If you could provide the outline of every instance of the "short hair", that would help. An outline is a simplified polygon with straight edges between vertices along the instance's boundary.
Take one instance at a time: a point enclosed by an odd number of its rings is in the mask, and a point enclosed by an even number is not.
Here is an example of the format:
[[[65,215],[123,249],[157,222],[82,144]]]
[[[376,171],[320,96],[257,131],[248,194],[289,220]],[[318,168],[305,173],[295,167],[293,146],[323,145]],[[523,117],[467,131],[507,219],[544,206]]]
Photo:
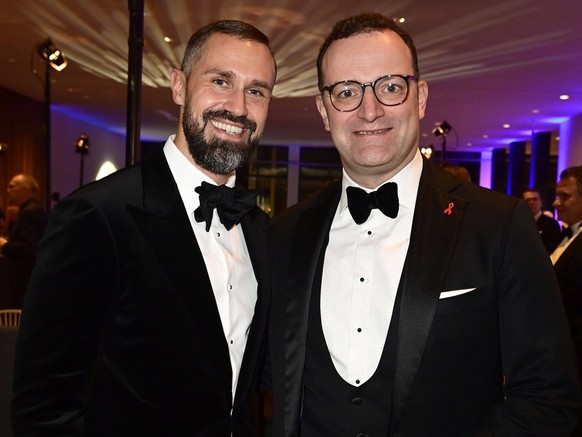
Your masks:
[[[181,68],[187,78],[190,75],[194,64],[200,59],[205,49],[208,39],[214,34],[218,33],[235,36],[242,40],[254,41],[264,45],[268,48],[272,56],[276,74],[277,66],[274,54],[269,45],[269,40],[267,36],[255,27],[245,22],[236,20],[221,20],[210,23],[197,30],[190,38],[186,46]]]
[[[538,194],[539,197],[540,195],[540,201],[541,199],[541,191],[538,189],[534,187],[528,187],[522,191],[522,197],[525,193],[530,192],[534,192]]]
[[[574,178],[576,181],[577,190],[579,194],[582,194],[582,165],[578,165],[580,166],[575,166],[569,167],[563,170],[560,175],[560,179]]]
[[[320,48],[317,60],[318,88],[320,89],[324,86],[323,79],[322,64],[324,56],[330,46],[334,41],[360,34],[389,30],[395,32],[402,39],[409,49],[412,57],[413,71],[416,76],[420,77],[417,52],[412,37],[392,19],[378,13],[362,13],[339,21],[336,23]]]

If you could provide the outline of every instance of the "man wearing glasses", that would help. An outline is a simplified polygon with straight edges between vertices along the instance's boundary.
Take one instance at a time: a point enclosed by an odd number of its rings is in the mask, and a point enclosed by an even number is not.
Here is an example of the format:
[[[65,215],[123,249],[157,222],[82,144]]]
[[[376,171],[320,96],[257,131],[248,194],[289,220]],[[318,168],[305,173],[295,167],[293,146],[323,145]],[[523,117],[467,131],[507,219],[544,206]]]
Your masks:
[[[428,94],[428,84],[420,78],[416,50],[410,36],[389,19],[377,14],[362,14],[338,22],[321,47],[317,63],[320,94],[316,98],[317,107],[342,159],[343,179],[271,220],[270,251],[273,297],[270,333],[274,404],[273,435],[289,437],[370,436],[568,435],[575,426],[581,403],[576,365],[553,269],[525,202],[458,180],[423,158],[419,152],[419,121],[424,115]]]

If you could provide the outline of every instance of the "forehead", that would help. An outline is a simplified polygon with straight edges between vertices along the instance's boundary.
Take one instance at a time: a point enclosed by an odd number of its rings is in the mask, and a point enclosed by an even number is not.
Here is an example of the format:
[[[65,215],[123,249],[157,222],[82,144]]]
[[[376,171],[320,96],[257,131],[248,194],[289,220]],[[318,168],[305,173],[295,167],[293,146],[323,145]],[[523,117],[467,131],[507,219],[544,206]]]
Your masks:
[[[412,56],[408,47],[402,39],[394,31],[386,30],[360,34],[334,41],[329,47],[322,61],[323,72],[326,83],[332,83],[337,81],[353,79],[361,82],[374,80],[379,77],[386,74],[413,74]]]
[[[10,182],[9,185],[14,186],[19,186],[23,184],[22,178],[17,176],[15,177],[13,177]]]
[[[574,194],[577,192],[577,186],[575,178],[570,177],[565,179],[560,179],[557,184],[556,191],[559,192],[565,192],[569,193]]]
[[[214,71],[226,71],[233,72],[235,75],[253,80],[261,80],[273,86],[275,78],[274,63],[270,50],[265,45],[255,41],[247,40],[242,40],[236,36],[219,33],[212,34],[206,43],[204,50],[198,62],[193,67],[192,74],[203,74]]]

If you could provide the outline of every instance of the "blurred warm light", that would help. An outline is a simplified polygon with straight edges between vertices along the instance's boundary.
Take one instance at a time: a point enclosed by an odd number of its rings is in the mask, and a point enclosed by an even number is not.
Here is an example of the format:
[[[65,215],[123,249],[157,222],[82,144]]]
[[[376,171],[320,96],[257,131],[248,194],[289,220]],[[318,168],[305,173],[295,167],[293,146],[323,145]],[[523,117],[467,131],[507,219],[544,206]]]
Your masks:
[[[426,147],[422,147],[420,150],[423,155],[428,159],[430,159],[432,155],[433,151],[433,147],[434,146],[430,145]]]
[[[47,60],[50,66],[57,71],[62,71],[67,65],[67,61],[63,52],[56,47],[52,42],[51,39],[47,39],[41,44],[36,48],[40,56]]]

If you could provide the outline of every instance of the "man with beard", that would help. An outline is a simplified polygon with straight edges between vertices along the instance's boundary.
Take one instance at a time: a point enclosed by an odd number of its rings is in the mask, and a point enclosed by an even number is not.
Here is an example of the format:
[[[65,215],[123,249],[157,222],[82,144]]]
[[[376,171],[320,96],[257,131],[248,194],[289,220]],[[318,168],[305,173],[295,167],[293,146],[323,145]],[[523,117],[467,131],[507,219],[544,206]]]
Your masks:
[[[220,21],[201,28],[189,39],[181,69],[171,71],[172,97],[180,109],[178,132],[161,149],[137,165],[81,189],[56,205],[43,239],[25,303],[17,345],[12,409],[14,435],[189,436],[245,437],[254,435],[251,417],[251,399],[263,351],[268,299],[262,288],[266,276],[264,247],[267,216],[255,206],[254,196],[234,188],[236,169],[244,164],[262,135],[277,70],[267,37],[251,25],[237,21]]]

